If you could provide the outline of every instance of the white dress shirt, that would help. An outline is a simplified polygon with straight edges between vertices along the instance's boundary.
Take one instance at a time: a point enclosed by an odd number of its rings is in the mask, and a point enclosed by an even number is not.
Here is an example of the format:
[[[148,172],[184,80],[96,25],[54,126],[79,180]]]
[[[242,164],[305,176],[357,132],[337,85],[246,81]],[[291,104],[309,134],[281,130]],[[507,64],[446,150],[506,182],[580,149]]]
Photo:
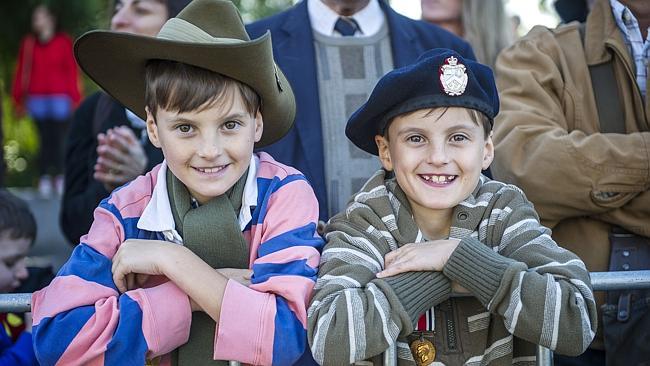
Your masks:
[[[327,6],[320,0],[306,0],[307,4],[309,16],[313,31],[329,36],[342,36],[334,30],[334,26],[340,15]],[[359,26],[361,32],[356,32],[354,37],[367,37],[376,34],[382,27],[385,21],[385,16],[377,0],[370,0],[367,6],[348,18],[353,18]]]

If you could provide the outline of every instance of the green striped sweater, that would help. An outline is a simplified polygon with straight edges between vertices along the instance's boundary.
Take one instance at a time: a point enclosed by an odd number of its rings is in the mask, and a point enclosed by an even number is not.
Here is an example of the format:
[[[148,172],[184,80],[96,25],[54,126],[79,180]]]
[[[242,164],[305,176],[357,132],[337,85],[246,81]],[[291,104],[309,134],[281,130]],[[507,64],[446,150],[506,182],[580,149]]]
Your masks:
[[[464,317],[459,340],[463,365],[534,365],[536,343],[562,354],[575,355],[583,352],[594,337],[596,326],[596,310],[588,273],[582,261],[574,254],[560,247],[551,239],[550,230],[542,226],[534,209],[521,190],[514,186],[491,180],[483,176],[472,194],[454,209],[450,237],[460,239],[460,243],[441,272],[410,272],[384,279],[375,278],[375,274],[384,268],[384,255],[402,245],[420,241],[421,234],[412,217],[406,197],[394,179],[387,179],[384,171],[378,171],[350,201],[346,210],[331,219],[326,228],[327,243],[323,253],[314,295],[308,311],[308,336],[313,356],[319,364],[332,365],[348,364],[382,354],[390,345],[397,343],[398,364],[413,364],[413,359],[405,342],[419,316],[439,304],[450,301]],[[472,297],[450,299],[452,280],[471,292]],[[446,364],[459,364],[459,355],[446,359],[444,347],[438,347],[438,360],[451,360]]]

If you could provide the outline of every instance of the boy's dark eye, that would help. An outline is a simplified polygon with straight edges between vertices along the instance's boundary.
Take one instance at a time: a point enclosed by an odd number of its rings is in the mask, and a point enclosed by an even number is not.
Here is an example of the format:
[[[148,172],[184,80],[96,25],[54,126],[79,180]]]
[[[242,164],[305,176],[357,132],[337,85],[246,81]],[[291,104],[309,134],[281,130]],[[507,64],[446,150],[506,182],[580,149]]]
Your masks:
[[[141,6],[137,6],[136,8],[135,6],[135,14],[140,15],[138,16],[143,16],[148,14],[149,12],[149,10]]]
[[[225,129],[230,130],[236,129],[239,125],[240,124],[236,121],[229,121],[223,124]]]
[[[187,125],[182,125],[178,126],[179,131],[183,133],[189,133],[191,130],[191,126]]]
[[[452,141],[455,142],[462,142],[468,139],[467,138],[467,137],[463,135],[453,135],[451,138]]]
[[[419,143],[423,141],[423,138],[421,136],[415,135],[413,136],[409,136],[407,140],[410,142],[417,143]]]

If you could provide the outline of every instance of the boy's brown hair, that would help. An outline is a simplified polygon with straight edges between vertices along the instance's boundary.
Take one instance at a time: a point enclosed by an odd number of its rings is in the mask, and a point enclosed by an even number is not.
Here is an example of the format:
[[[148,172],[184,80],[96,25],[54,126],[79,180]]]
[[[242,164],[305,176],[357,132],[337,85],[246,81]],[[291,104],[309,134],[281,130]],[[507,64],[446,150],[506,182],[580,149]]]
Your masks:
[[[0,236],[8,235],[9,239],[27,239],[32,242],[36,239],[37,228],[34,216],[25,202],[8,191],[4,189],[0,189]]]
[[[243,101],[245,108],[252,117],[261,109],[261,101],[259,95],[249,86],[239,81],[209,70],[178,62],[163,60],[149,60],[145,69],[145,103],[155,118],[158,107],[180,113],[199,110],[210,107],[216,103],[233,103],[235,93],[239,93]]]

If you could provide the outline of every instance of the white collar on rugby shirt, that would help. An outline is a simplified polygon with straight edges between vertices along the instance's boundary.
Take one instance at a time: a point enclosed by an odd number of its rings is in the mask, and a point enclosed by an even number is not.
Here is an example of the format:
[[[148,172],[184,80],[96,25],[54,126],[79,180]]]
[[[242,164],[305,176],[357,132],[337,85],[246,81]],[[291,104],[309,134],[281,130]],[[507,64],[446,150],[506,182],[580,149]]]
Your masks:
[[[334,26],[340,15],[327,6],[320,0],[307,0],[308,13],[313,30],[324,35],[340,37],[339,33],[334,31]],[[353,37],[368,37],[378,33],[385,21],[385,16],[377,0],[370,0],[367,6],[351,16],[358,24],[361,31],[356,33]]]
[[[151,199],[145,208],[137,224],[138,229],[156,232],[163,232],[167,240],[181,243],[182,240],[175,229],[175,225],[169,201],[166,177],[167,165],[164,160],[157,175],[157,182],[152,193]],[[238,218],[239,225],[242,231],[252,219],[251,212],[251,208],[257,205],[258,188],[256,179],[259,166],[259,158],[253,153],[250,163],[248,173],[245,184],[241,207]]]

